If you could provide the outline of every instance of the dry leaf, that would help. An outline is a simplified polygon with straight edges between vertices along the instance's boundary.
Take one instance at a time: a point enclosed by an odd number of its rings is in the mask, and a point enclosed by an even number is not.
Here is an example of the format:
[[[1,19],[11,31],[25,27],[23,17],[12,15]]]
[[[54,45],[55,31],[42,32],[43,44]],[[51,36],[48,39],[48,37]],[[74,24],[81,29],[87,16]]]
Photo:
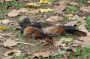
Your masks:
[[[68,26],[72,26],[76,25],[78,21],[71,21],[65,24],[63,25]]]
[[[61,21],[62,19],[63,21],[63,18],[58,16],[52,16],[48,18],[47,17],[46,21],[52,23],[56,23]]]
[[[24,12],[29,12],[26,8],[22,8],[18,10],[20,11],[18,12],[26,13]]]
[[[0,30],[6,30],[10,28],[5,26],[0,26]]]
[[[83,46],[84,47],[88,45],[90,45],[90,36],[87,36],[83,37],[78,38],[83,41],[82,47]]]
[[[69,2],[70,5],[76,5],[74,6],[80,5],[76,2]]]
[[[73,17],[75,15],[71,14],[67,14],[67,15],[64,16],[66,17]]]
[[[90,14],[90,6],[83,6],[81,7],[80,8],[81,11],[89,12]]]
[[[62,45],[62,42],[60,41],[55,41],[54,44],[57,48],[58,47]]]
[[[90,36],[90,32],[88,32],[88,30],[86,28],[84,23],[86,22],[83,23],[79,26],[77,27],[81,30],[80,31],[86,32],[88,36],[89,34]]]
[[[35,56],[40,57],[40,56],[44,57],[48,57],[51,56],[51,52],[49,51],[42,51],[34,53],[33,54],[34,58]]]
[[[17,45],[19,43],[14,40],[8,39],[3,43],[4,48],[5,47],[6,47],[10,48]]]
[[[20,11],[18,10],[13,10],[7,14],[9,15],[7,16],[11,17],[15,17],[19,15],[20,13]]]
[[[14,0],[5,0],[7,2],[12,1]]]
[[[67,6],[67,1],[61,1],[60,0],[59,5],[55,5],[54,8],[57,13],[61,13],[61,15],[63,11]]]
[[[49,0],[40,0],[40,3],[49,3]]]
[[[10,59],[14,57],[12,56],[8,56],[10,57],[4,57],[1,59]]]
[[[30,13],[35,13],[33,14],[38,13],[39,13],[39,10],[38,9],[34,9],[29,12]]]
[[[36,3],[28,3],[27,2],[26,7],[39,7],[40,5]]]
[[[7,24],[11,22],[10,20],[6,19],[2,20],[1,21],[2,24]]]
[[[90,5],[90,1],[88,0],[87,4],[88,2]]]
[[[1,3],[6,2],[4,0],[0,0]]]
[[[72,52],[76,52],[76,48],[71,46],[67,47],[65,47],[66,50]]]
[[[53,12],[54,10],[49,8],[47,9],[40,9],[38,10],[42,13]]]
[[[22,52],[21,50],[13,49],[15,50],[10,50],[5,52],[4,56],[6,57],[13,56],[19,56],[23,53]]]

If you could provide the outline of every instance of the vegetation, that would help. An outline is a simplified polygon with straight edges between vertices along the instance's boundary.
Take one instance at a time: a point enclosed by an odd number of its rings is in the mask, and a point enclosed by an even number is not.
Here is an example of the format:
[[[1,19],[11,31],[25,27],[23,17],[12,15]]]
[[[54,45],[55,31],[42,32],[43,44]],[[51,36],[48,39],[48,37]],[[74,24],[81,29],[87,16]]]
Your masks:
[[[18,9],[24,7],[24,4],[22,3],[20,3],[15,0],[7,2],[3,2],[5,3],[0,2],[0,19],[6,18],[8,11],[9,11],[8,8],[13,8]]]
[[[72,6],[67,6],[66,11],[68,14],[75,14],[78,10],[79,9],[75,6],[70,5]]]
[[[87,3],[89,1],[87,0],[78,0],[82,3]]]
[[[90,33],[90,17],[89,15],[86,19],[86,27]]]

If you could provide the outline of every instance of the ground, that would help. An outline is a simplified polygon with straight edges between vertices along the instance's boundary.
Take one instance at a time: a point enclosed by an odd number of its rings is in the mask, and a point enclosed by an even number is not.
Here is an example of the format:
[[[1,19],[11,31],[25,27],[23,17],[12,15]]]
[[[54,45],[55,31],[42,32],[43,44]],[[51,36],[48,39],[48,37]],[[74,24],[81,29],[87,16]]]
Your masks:
[[[89,37],[90,39],[90,31],[89,33],[90,27],[89,23],[90,21],[90,1],[88,0],[51,0],[46,2],[42,2],[42,5],[39,0],[13,0],[15,1],[9,0],[1,0],[0,3],[0,35],[0,58],[3,59],[26,59],[24,58],[29,59],[36,56],[39,58],[41,58],[40,56],[44,57],[48,57],[49,59],[59,59],[60,57],[56,55],[63,55],[63,57],[61,58],[68,59],[70,58],[67,55],[71,53],[74,53],[74,55],[73,57],[76,57],[76,55],[80,55],[79,51],[80,52],[85,47],[90,44],[89,41],[90,43]],[[54,43],[53,45],[47,44],[49,45],[41,46],[46,42],[43,40],[37,40],[30,38],[25,38],[21,32],[19,31],[21,30],[15,30],[20,27],[18,23],[23,20],[24,17],[28,17],[33,21],[50,22],[50,24],[55,25],[65,25],[72,26],[77,25],[77,26],[79,30],[84,32],[87,33],[87,36],[83,36],[79,37],[80,36],[74,35],[66,34],[66,36],[63,36],[53,37],[54,41]],[[77,53],[76,49],[80,48],[78,53]],[[72,50],[71,52],[67,50]],[[84,58],[85,58],[88,56],[86,55]],[[44,26],[42,27],[46,27],[48,26]],[[49,58],[49,56],[50,56],[52,57]],[[63,40],[64,42],[64,43],[62,42]],[[89,58],[90,57],[86,58],[89,59]],[[37,3],[32,3],[35,2]],[[89,45],[88,48],[90,47]],[[29,57],[31,58],[26,58]],[[84,54],[83,52],[82,54]],[[74,59],[76,58],[72,58]],[[78,59],[80,59],[79,57]],[[31,3],[33,4],[30,4]],[[20,57],[17,57],[18,56]]]

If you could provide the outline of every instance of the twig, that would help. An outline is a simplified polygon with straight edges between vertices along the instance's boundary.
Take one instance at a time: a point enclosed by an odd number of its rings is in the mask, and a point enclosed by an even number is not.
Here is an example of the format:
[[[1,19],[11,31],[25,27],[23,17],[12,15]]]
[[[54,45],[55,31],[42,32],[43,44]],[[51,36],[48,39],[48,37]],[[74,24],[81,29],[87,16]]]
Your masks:
[[[26,45],[37,46],[35,45],[30,43],[18,42],[16,43],[20,44],[24,44]]]

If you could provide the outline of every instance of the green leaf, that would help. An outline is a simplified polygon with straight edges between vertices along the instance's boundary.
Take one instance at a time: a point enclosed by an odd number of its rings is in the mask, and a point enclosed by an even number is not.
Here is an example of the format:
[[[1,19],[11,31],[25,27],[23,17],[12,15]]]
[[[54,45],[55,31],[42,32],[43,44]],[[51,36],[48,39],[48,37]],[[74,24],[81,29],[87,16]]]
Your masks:
[[[73,42],[73,39],[71,38],[62,38],[59,40],[66,43],[70,43]]]

